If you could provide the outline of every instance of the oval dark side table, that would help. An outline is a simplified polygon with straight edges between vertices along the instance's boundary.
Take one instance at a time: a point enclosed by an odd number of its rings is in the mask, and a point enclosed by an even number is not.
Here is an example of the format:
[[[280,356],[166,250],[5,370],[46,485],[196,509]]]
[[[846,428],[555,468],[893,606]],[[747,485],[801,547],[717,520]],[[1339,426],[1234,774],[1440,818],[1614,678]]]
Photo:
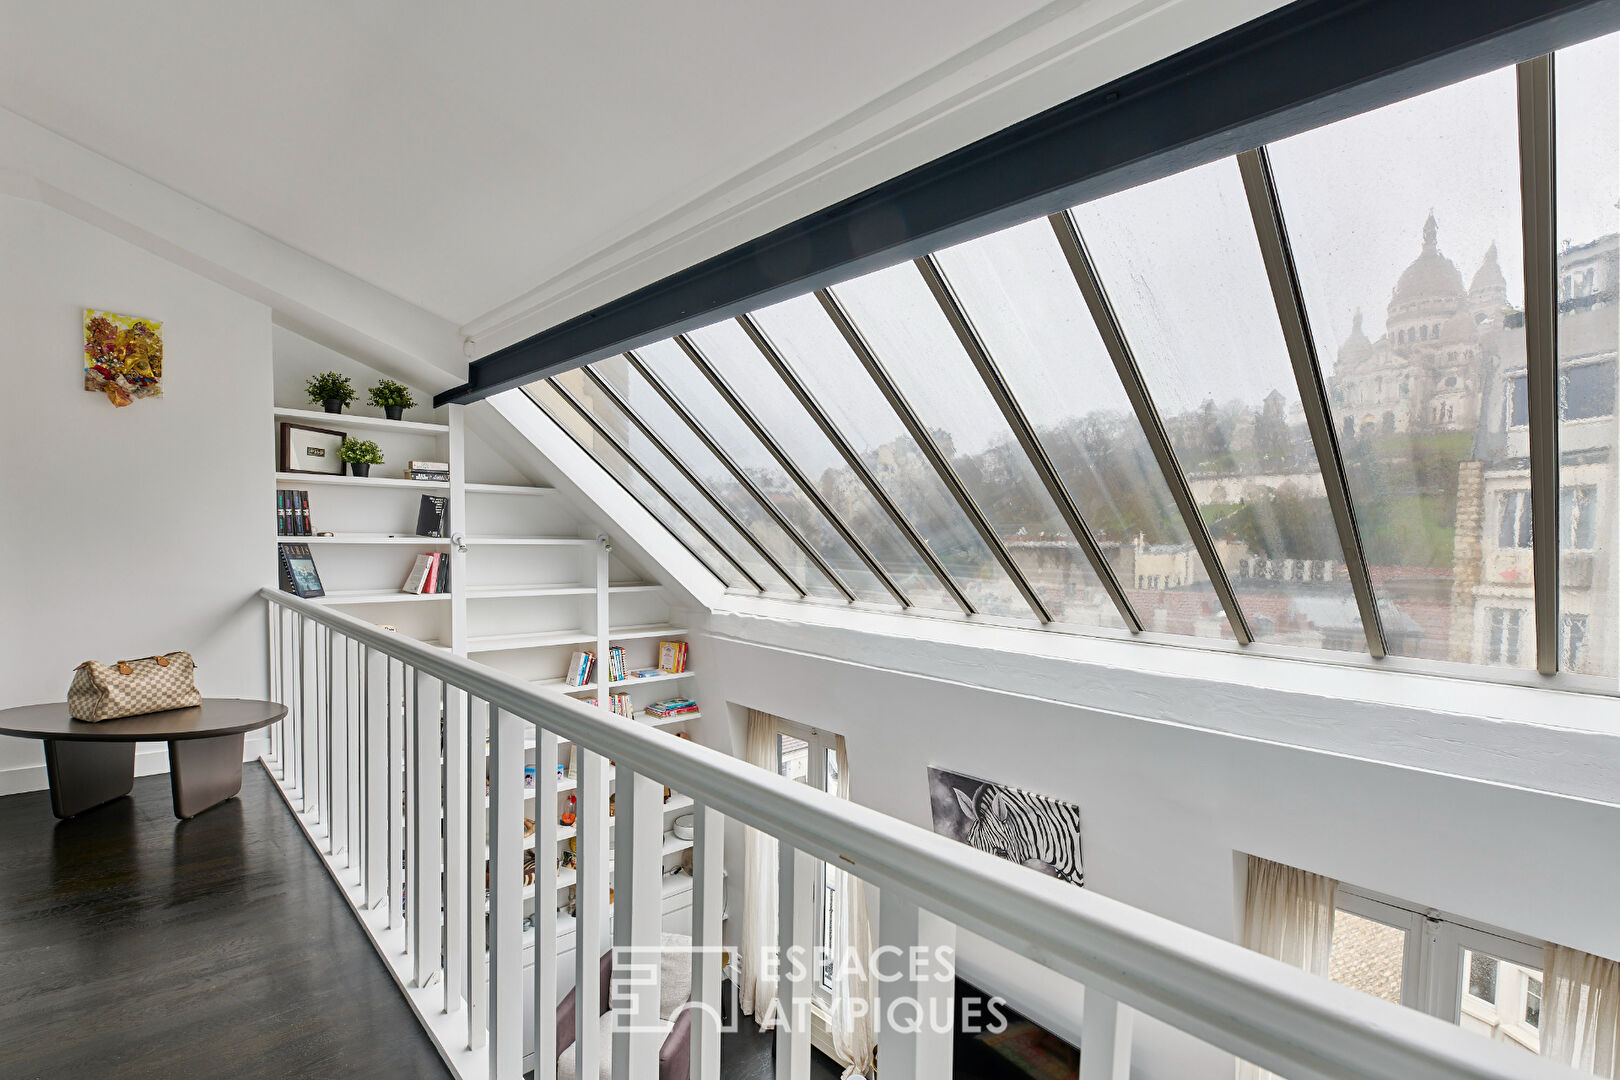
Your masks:
[[[92,723],[71,719],[66,703],[50,703],[0,710],[0,735],[44,739],[47,771],[53,811],[58,818],[71,817],[129,793],[133,786],[135,743],[167,741],[174,813],[185,820],[240,793],[245,733],[277,722],[288,713],[284,704],[262,700],[205,698],[200,706]]]

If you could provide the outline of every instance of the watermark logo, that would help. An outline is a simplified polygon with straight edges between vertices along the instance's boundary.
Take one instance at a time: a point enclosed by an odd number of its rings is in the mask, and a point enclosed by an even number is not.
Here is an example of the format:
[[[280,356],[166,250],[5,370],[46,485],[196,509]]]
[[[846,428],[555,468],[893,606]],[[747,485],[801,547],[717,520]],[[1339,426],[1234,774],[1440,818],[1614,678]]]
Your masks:
[[[952,948],[882,946],[861,957],[855,950],[815,948],[763,949],[752,977],[764,988],[763,1002],[756,993],[755,1021],[764,1029],[784,1026],[791,1031],[809,1031],[817,1013],[831,1024],[869,1020],[874,1033],[886,1030],[906,1034],[955,1032],[997,1034],[1007,1029],[1006,1000],[993,996],[954,1001],[955,956]],[[613,1030],[636,1034],[663,1034],[683,1012],[693,1012],[692,1024],[703,1023],[721,1032],[737,1031],[741,1010],[735,979],[722,982],[723,1001],[661,1003],[682,986],[689,985],[704,956],[718,969],[736,949],[716,946],[652,945],[614,948],[609,1000]],[[804,986],[806,991],[795,999],[790,989]]]

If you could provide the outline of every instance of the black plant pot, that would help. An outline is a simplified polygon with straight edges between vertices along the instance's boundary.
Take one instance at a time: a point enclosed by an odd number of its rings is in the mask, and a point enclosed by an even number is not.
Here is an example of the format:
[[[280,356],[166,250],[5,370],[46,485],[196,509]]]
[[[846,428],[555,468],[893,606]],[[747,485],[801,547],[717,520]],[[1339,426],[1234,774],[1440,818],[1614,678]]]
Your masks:
[[[385,417],[389,420],[397,421],[402,419],[404,408],[402,405],[384,405]]]
[[[341,413],[344,404],[341,398],[328,398],[323,401],[323,405],[325,412],[334,414]]]
[[[363,478],[368,476],[371,465],[368,463],[348,462],[351,476]]]

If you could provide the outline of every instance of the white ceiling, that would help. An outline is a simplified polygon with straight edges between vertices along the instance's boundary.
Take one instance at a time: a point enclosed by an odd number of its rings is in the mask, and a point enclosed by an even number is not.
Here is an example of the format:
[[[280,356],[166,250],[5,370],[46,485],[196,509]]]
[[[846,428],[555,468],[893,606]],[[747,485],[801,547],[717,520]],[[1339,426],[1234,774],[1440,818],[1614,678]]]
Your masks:
[[[588,258],[590,253],[699,196],[1043,6],[1042,0],[817,0],[813,4],[715,0],[627,3],[446,3],[421,0],[147,3],[0,0],[0,105],[264,233],[458,324],[465,324]]]

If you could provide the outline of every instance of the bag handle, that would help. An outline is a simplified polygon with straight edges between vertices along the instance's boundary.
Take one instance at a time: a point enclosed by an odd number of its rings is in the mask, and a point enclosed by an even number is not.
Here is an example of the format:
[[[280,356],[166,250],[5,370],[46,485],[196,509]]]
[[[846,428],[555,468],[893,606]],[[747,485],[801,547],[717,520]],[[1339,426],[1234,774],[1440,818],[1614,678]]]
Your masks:
[[[117,661],[115,665],[120,674],[128,676],[133,673],[131,664],[140,660],[153,660],[161,667],[168,667],[171,663],[170,656],[175,654],[155,654],[151,656]],[[83,670],[90,667],[95,662],[87,660],[76,666],[74,670]]]

